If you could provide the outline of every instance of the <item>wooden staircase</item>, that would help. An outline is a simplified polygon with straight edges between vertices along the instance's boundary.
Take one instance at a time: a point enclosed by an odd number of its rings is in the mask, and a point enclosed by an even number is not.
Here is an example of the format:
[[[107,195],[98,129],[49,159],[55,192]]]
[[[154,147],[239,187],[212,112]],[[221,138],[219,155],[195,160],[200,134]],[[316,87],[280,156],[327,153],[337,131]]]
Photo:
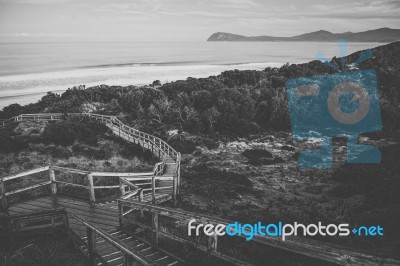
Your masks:
[[[109,235],[126,245],[131,252],[137,253],[149,259],[153,264],[163,266],[184,265],[183,261],[175,256],[159,248],[155,247],[146,241],[139,238],[134,235],[129,234],[118,229],[116,229],[108,232]],[[113,266],[117,266],[124,265],[124,253],[120,250],[109,243],[100,237],[96,237],[96,251],[104,260],[108,265]],[[79,247],[83,253],[89,256],[88,247],[85,245],[80,245]],[[97,265],[102,265],[102,262],[98,262]],[[87,240],[85,236],[83,240]]]

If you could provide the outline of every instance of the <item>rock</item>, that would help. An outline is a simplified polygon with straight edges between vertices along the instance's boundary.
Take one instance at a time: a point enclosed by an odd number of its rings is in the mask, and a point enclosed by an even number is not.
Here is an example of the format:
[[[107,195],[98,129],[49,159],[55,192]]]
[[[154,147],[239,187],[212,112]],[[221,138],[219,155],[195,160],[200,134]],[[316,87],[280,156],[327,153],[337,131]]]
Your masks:
[[[246,157],[250,160],[257,160],[263,157],[270,158],[272,158],[273,157],[271,152],[268,151],[263,149],[248,149],[243,152],[242,155]]]
[[[285,145],[284,144],[281,148],[281,150],[292,151],[292,152],[296,150],[293,146]]]

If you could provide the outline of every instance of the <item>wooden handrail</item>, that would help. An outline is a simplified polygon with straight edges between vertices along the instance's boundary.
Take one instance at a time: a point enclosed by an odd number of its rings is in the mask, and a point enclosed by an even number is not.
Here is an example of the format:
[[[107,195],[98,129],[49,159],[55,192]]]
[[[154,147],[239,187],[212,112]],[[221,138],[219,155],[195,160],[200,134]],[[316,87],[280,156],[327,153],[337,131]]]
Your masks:
[[[163,148],[163,152],[168,155],[172,155],[171,157],[176,159],[178,152],[174,149],[167,143],[163,140],[157,137],[152,135],[130,127],[126,125],[115,116],[110,116],[97,114],[87,113],[70,113],[66,114],[60,113],[38,113],[36,114],[22,114],[2,121],[3,125],[16,121],[22,120],[25,118],[37,118],[50,117],[51,120],[60,119],[67,115],[73,116],[90,117],[94,118],[97,120],[99,119],[103,121],[105,120],[111,123],[116,125],[122,129],[126,129],[131,130],[137,134],[142,135],[142,139],[147,139],[155,145],[157,141],[162,144]]]
[[[155,164],[154,168],[152,173],[118,173],[96,172],[85,171],[71,168],[55,166],[47,166],[3,178],[0,183],[0,201],[3,208],[7,205],[6,200],[6,196],[24,191],[31,190],[40,186],[51,185],[52,194],[57,194],[57,184],[61,184],[66,185],[84,188],[89,190],[89,197],[91,202],[96,202],[95,189],[113,189],[118,187],[114,185],[107,186],[94,186],[93,178],[104,176],[124,178],[127,182],[129,178],[135,178],[135,180],[144,180],[151,179],[152,183],[152,194],[153,202],[155,202],[155,192],[161,188],[156,188],[156,182],[164,172],[165,160],[166,157],[174,159],[177,166],[175,174],[172,176],[173,180],[173,197],[175,205],[178,191],[179,193],[180,179],[180,161],[181,157],[180,153],[175,150],[166,142],[160,138],[130,127],[126,125],[116,117],[112,116],[88,113],[71,113],[67,114],[57,113],[41,113],[37,114],[22,114],[3,121],[0,126],[16,121],[29,120],[57,120],[64,119],[69,116],[83,117],[87,117],[95,119],[112,126],[113,131],[117,130],[119,135],[124,134],[126,138],[140,142],[142,146],[149,149],[163,161]],[[50,181],[33,186],[19,189],[14,191],[5,192],[4,185],[4,181],[10,180],[48,170],[50,171]],[[54,171],[60,171],[83,175],[87,177],[88,186],[59,181],[55,177]],[[130,192],[132,196],[138,194]]]
[[[129,173],[111,172],[92,172],[93,176],[100,177],[104,176],[109,177],[135,177],[140,176],[138,177],[145,176],[150,176],[154,173],[150,172],[138,173]]]
[[[327,243],[299,237],[291,237],[283,241],[276,237],[261,236],[256,236],[251,240],[264,246],[270,246],[316,259],[340,265],[400,265],[400,261],[395,259],[388,258],[384,258],[355,251],[348,250],[348,249]],[[209,216],[161,206],[141,202],[119,199],[118,202],[119,209],[130,208],[151,213],[165,216],[182,221],[195,219],[197,222],[205,224],[231,224],[232,221],[217,218]],[[168,233],[160,231],[159,234],[172,239],[189,244],[190,241]],[[134,221],[124,218],[125,214],[121,213],[123,223],[124,222],[136,223]],[[195,246],[199,249],[205,251],[204,247]],[[222,255],[217,252],[216,257]],[[247,236],[241,235],[244,239]],[[137,226],[142,226],[138,222]],[[227,260],[228,258],[219,257]]]
[[[94,203],[96,200],[94,192],[95,189],[113,189],[118,188],[122,185],[111,185],[95,186],[91,180],[95,177],[107,176],[108,177],[119,177],[120,181],[134,190],[139,190],[134,193],[134,191],[129,191],[129,198],[139,194],[140,188],[128,180],[129,179],[137,181],[143,181],[147,180],[152,181],[173,180],[174,176],[155,176],[154,172],[136,173],[125,173],[103,172],[93,172],[70,168],[51,165],[30,170],[10,176],[0,178],[0,201],[3,209],[6,209],[7,205],[6,197],[15,194],[22,192],[36,189],[45,186],[50,185],[52,194],[57,194],[57,184],[81,188],[89,190],[90,195],[89,199]],[[39,173],[49,171],[49,181],[45,181],[37,184],[22,188],[20,188],[10,191],[6,191],[4,184],[7,181],[13,180],[35,174]],[[86,176],[88,179],[88,185],[84,185],[61,181],[56,179],[55,171],[78,174]],[[154,187],[154,189],[149,189],[155,191],[161,189],[163,189]],[[156,165],[160,165],[163,163],[159,163]],[[170,187],[162,187],[166,189]],[[147,188],[145,191],[149,191]]]
[[[3,177],[2,179],[3,181],[7,181],[15,179],[29,175],[33,174],[38,173],[49,170],[49,166],[44,166],[46,167],[42,167],[30,170],[17,174],[11,176]]]
[[[26,214],[7,216],[9,217],[3,217],[3,221],[5,221],[7,228],[8,233],[23,232],[28,232],[47,229],[51,228],[55,229],[57,227],[64,226],[68,226],[68,219],[66,210],[63,208],[57,208],[59,209],[47,210]],[[62,219],[57,219],[55,218],[60,217],[61,215]],[[58,222],[57,220],[62,220]]]
[[[87,239],[88,243],[96,243],[96,235],[100,236],[103,239],[110,244],[115,247],[123,253],[133,259],[134,261],[146,266],[149,265],[157,265],[154,263],[145,256],[141,254],[133,252],[132,250],[121,241],[99,228],[89,223],[75,214],[70,212],[69,214],[71,218],[72,218],[84,225],[87,229],[88,234]],[[89,252],[89,256],[93,255],[96,251],[95,245],[96,244],[92,245],[88,245]],[[92,263],[96,266],[97,264]],[[99,254],[96,255],[100,256]]]

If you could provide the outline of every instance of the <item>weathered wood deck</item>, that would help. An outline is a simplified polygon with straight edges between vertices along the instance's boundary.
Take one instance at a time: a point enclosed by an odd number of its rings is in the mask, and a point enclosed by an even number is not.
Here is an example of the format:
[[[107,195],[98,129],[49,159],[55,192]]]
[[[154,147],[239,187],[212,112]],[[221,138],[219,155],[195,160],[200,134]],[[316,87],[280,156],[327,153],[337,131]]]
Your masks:
[[[119,226],[118,215],[118,210],[115,204],[93,205],[88,202],[82,200],[69,198],[64,196],[56,195],[58,196],[46,196],[20,202],[11,205],[8,209],[9,215],[13,215],[28,214],[40,211],[63,208],[65,208],[68,213],[73,213],[105,231],[109,231],[114,229]],[[69,219],[71,228],[74,232],[80,236],[86,236],[86,227],[72,219]]]
[[[178,266],[184,263],[180,258],[158,247],[158,241],[159,235],[196,248],[212,256],[234,265],[248,265],[250,264],[219,252],[216,235],[209,236],[205,247],[197,242],[176,236],[174,231],[168,232],[160,229],[160,223],[159,216],[181,222],[186,222],[194,218],[206,224],[227,224],[231,222],[171,208],[154,205],[172,198],[176,204],[176,197],[179,192],[180,182],[180,153],[176,151],[163,140],[125,125],[115,117],[92,114],[71,114],[75,116],[89,117],[100,121],[110,128],[114,134],[130,142],[136,143],[149,150],[162,161],[156,164],[152,173],[115,173],[93,172],[54,166],[43,167],[0,179],[0,206],[9,214],[0,216],[4,221],[8,221],[6,228],[9,233],[14,231],[9,228],[13,228],[22,233],[21,228],[29,229],[34,216],[41,216],[40,212],[46,211],[51,213],[43,214],[48,224],[47,228],[55,228],[55,219],[52,213],[56,216],[61,211],[66,225],[80,244],[79,248],[89,259],[90,265],[154,265]],[[345,248],[338,248],[321,242],[295,238],[284,241],[269,237],[255,237],[253,242],[261,245],[273,247],[326,262],[342,265],[400,265],[398,260],[377,257],[370,255],[351,251]],[[33,174],[48,171],[50,180],[24,188],[17,187],[10,191],[4,183]],[[7,197],[26,191],[33,190],[50,185],[51,195],[22,200],[8,204]],[[87,189],[89,196],[88,201],[57,194],[57,185],[65,185]],[[35,120],[59,120],[64,119],[64,114],[33,114],[31,115],[21,115],[2,122],[3,126],[14,121]],[[95,193],[96,189],[114,189],[120,187],[121,195],[118,200],[106,203],[99,203],[96,199]],[[54,171],[75,173],[86,178],[86,185],[63,182],[58,179]],[[94,186],[93,178],[98,177],[119,177],[119,185],[108,185]],[[136,210],[142,218],[144,211],[151,215],[151,226],[146,225],[131,217]],[[135,235],[147,230],[153,234],[152,244]],[[130,231],[124,231],[124,227],[133,225],[143,230],[138,233]],[[14,219],[23,219],[18,222],[11,222]],[[22,215],[26,217],[17,218]]]

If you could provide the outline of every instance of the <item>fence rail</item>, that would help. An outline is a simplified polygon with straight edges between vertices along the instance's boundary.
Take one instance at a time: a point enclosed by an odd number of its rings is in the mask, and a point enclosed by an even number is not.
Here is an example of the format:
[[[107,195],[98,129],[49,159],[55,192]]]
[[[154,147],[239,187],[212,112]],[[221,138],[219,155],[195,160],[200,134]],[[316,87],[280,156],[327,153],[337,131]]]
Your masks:
[[[138,265],[137,263],[144,266],[153,265],[156,264],[142,254],[134,252],[120,240],[119,240],[108,233],[90,223],[71,212],[67,212],[63,207],[62,209],[58,209],[43,211],[22,215],[16,215],[10,216],[3,214],[0,215],[0,221],[4,228],[3,237],[24,233],[31,233],[46,232],[50,233],[57,229],[63,229],[71,234],[73,233],[72,229],[69,226],[69,220],[73,219],[84,226],[86,229],[86,241],[79,237],[71,238],[75,241],[87,247],[88,253],[86,255],[89,261],[89,265],[108,265],[107,263],[98,252],[96,246],[99,241],[97,240],[101,239],[118,249],[122,253],[124,254],[124,265],[129,266]]]
[[[192,241],[178,236],[170,231],[163,231],[159,225],[159,216],[163,216],[171,218],[181,223],[195,219],[197,223],[218,225],[216,224],[222,224],[227,225],[234,222],[196,213],[145,203],[120,199],[118,201],[119,217],[122,229],[127,224],[132,224],[150,230],[153,234],[153,242],[157,245],[159,236],[162,236],[181,243],[192,246],[211,255],[237,265],[247,265],[247,263],[236,259],[228,255],[219,252],[218,245],[218,237],[216,234],[209,236],[206,245],[201,245],[196,241]],[[285,250],[291,253],[295,253],[323,261],[339,265],[400,265],[400,261],[388,258],[384,258],[355,251],[327,243],[298,237],[291,237],[284,241],[276,237],[261,236],[256,236],[251,240],[261,246],[267,246]],[[152,216],[152,225],[149,226],[129,218],[128,214],[135,210],[139,210],[142,217],[144,212],[149,212]],[[238,237],[247,238],[243,234]],[[185,229],[187,230],[187,224]]]
[[[52,194],[57,194],[57,184],[61,186],[68,186],[87,189],[89,193],[89,201],[96,202],[95,190],[104,189],[115,189],[119,187],[124,194],[124,198],[136,196],[140,198],[146,192],[152,192],[152,201],[155,202],[156,195],[156,191],[164,189],[170,189],[171,186],[157,187],[158,181],[170,180],[170,177],[162,177],[165,169],[165,165],[166,161],[173,160],[176,165],[176,171],[172,177],[172,195],[175,205],[177,200],[177,193],[179,193],[180,179],[180,163],[181,155],[162,139],[136,129],[126,125],[120,120],[114,116],[86,113],[71,113],[67,114],[57,113],[42,113],[38,114],[22,114],[9,119],[0,121],[0,126],[19,121],[43,120],[47,121],[56,120],[64,120],[70,117],[87,117],[105,123],[113,132],[121,137],[139,144],[143,147],[150,150],[153,154],[157,156],[161,161],[154,166],[153,172],[137,173],[113,173],[94,171],[88,171],[56,166],[46,166],[3,178],[0,181],[0,197],[1,205],[4,209],[7,205],[6,197],[10,195],[39,188],[44,186],[51,185]],[[50,181],[12,191],[5,192],[4,182],[44,171],[49,171]],[[97,177],[117,177],[128,182],[139,181],[150,181],[151,183],[143,183],[139,186],[151,185],[151,189],[147,188],[141,189],[140,187],[136,194],[131,191],[132,186],[127,186],[128,190],[127,192],[124,185],[106,185],[94,186],[94,179]],[[79,184],[57,180],[56,179],[55,171],[80,175],[85,176],[87,185]]]
[[[148,146],[146,147],[157,151],[152,152],[156,155],[159,151],[158,158],[162,160],[164,156],[168,156],[175,160],[178,159],[178,152],[174,149],[166,142],[160,138],[139,130],[131,127],[124,124],[121,120],[114,116],[103,115],[90,113],[65,113],[67,114],[59,113],[39,113],[37,114],[23,114],[4,120],[0,120],[0,125],[5,125],[10,123],[19,121],[40,120],[63,120],[69,117],[87,117],[116,126],[117,129],[122,133],[128,134],[131,138],[143,142],[144,146]]]
[[[36,232],[38,231],[42,232],[51,229],[55,230],[68,224],[68,218],[65,209],[55,209],[26,214],[9,216],[3,213],[0,217],[4,229],[2,234],[6,235],[15,234]]]
[[[137,199],[142,198],[144,193],[152,193],[152,201],[155,202],[156,198],[156,191],[163,189],[172,188],[168,186],[161,187],[157,185],[157,181],[164,181],[173,180],[174,176],[156,176],[153,172],[141,173],[125,173],[103,172],[93,172],[70,168],[55,166],[51,165],[34,169],[14,175],[1,178],[0,181],[0,204],[3,210],[8,208],[7,197],[13,195],[27,191],[31,191],[43,187],[50,187],[51,193],[54,195],[58,193],[58,186],[67,186],[85,189],[88,191],[88,200],[93,203],[97,202],[96,197],[96,190],[101,189],[120,189],[122,198],[124,199],[136,197]],[[31,175],[44,172],[48,172],[49,180],[32,185],[8,191],[6,187],[7,182],[25,178]],[[80,184],[58,180],[57,177],[57,172],[75,174],[82,176],[82,181]],[[113,185],[102,185],[94,186],[94,180],[98,177],[118,177],[117,184]],[[147,186],[152,186],[149,188],[144,188]],[[147,183],[143,183],[143,181],[147,181]]]
[[[89,260],[89,265],[98,265],[98,260],[103,261],[101,255],[97,252],[96,248],[97,238],[100,238],[107,242],[116,248],[124,254],[124,265],[128,266],[139,265],[147,266],[150,265],[156,265],[152,261],[145,256],[141,254],[132,252],[124,243],[101,229],[93,225],[81,218],[75,214],[69,212],[69,216],[73,219],[84,225],[86,228],[87,235],[86,242],[88,250]]]

